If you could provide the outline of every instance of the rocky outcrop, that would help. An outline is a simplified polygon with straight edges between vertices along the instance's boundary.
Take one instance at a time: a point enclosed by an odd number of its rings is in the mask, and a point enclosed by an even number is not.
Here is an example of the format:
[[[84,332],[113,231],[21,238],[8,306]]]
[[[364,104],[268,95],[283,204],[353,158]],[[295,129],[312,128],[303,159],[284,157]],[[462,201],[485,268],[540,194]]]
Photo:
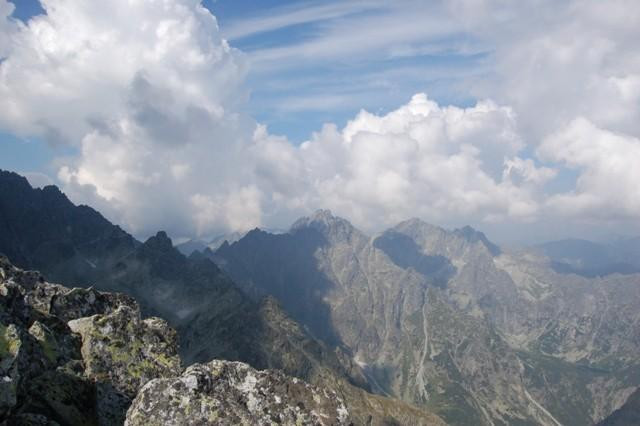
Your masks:
[[[117,390],[130,397],[135,396],[140,387],[150,380],[159,377],[168,377],[178,374],[181,370],[180,361],[177,355],[177,343],[176,332],[163,320],[155,317],[141,320],[137,309],[124,305],[118,307],[113,313],[80,318],[68,322],[70,329],[82,337],[81,353],[85,366],[85,375],[97,382],[109,383]]]
[[[266,300],[261,310],[282,328],[272,331],[287,354],[304,354],[305,360],[280,356],[276,362],[283,368],[297,370],[321,385],[312,385],[277,370],[256,370],[244,363],[214,360],[204,364],[194,364],[183,372],[178,354],[177,334],[164,320],[154,317],[142,319],[137,303],[127,296],[77,288],[72,289],[46,282],[39,273],[23,271],[12,266],[4,256],[0,259],[0,424],[54,425],[122,425],[129,406],[127,425],[160,424],[172,425],[195,424],[308,424],[321,425],[360,424],[379,425],[388,424],[443,425],[439,418],[396,401],[372,395],[350,384],[341,373],[338,357],[304,334],[297,324],[282,314],[274,300]],[[282,340],[285,335],[296,336],[290,340]],[[264,348],[277,351],[277,347]]]
[[[377,426],[400,425],[425,426],[445,426],[444,422],[436,416],[394,400],[369,394],[344,382],[334,383],[334,387],[319,387],[308,384],[301,380],[287,376],[277,370],[256,370],[244,363],[215,360],[205,364],[193,364],[178,378],[153,380],[143,387],[128,412],[125,424],[129,426],[148,425],[254,425],[271,424],[294,425],[362,425]]]
[[[101,293],[91,289],[70,289],[60,285],[48,283],[39,273],[23,271],[11,265],[6,257],[0,257],[0,417],[9,424],[46,424],[50,422],[72,425],[122,425],[127,408],[141,386],[151,379],[179,375],[180,369],[175,332],[169,329],[165,322],[157,318],[141,319],[138,306],[132,299],[122,295]]]
[[[252,299],[206,256],[192,256],[187,259],[175,249],[167,235],[162,231],[142,244],[87,206],[75,206],[55,187],[32,189],[25,179],[15,174],[0,171],[0,252],[8,253],[26,267],[40,269],[48,278],[88,288],[72,290],[51,284],[37,290],[42,293],[28,302],[65,326],[64,336],[69,335],[67,321],[85,318],[71,324],[79,333],[70,333],[76,340],[76,350],[74,359],[83,361],[80,376],[85,376],[84,356],[88,357],[88,373],[92,379],[106,379],[109,383],[97,382],[95,389],[101,407],[126,406],[135,387],[149,377],[148,364],[166,373],[171,370],[155,352],[138,351],[135,346],[116,338],[100,340],[105,320],[118,332],[151,333],[148,340],[153,344],[153,325],[138,318],[138,305],[143,317],[152,316],[163,317],[178,333],[181,355],[185,365],[195,362],[207,362],[214,358],[245,362],[258,369],[274,368],[318,386],[336,389],[353,409],[355,419],[374,424],[397,423],[409,418],[422,418],[418,424],[438,424],[440,419],[395,400],[371,395],[356,386],[368,387],[361,368],[348,351],[332,342],[325,344],[285,313],[278,304],[268,300]],[[92,351],[80,341],[80,333],[89,341],[102,342],[115,348],[106,351],[100,346]],[[135,330],[118,328],[123,321],[134,321]],[[129,356],[138,363],[128,368]],[[105,368],[110,362],[115,366],[111,369]],[[127,348],[119,354],[118,347]]]
[[[247,425],[270,424],[297,425],[303,424],[326,425],[347,425],[352,422],[344,402],[335,392],[313,386],[295,378],[291,378],[275,370],[258,371],[243,363],[214,360],[206,364],[193,364],[179,377],[171,379],[156,379],[144,386],[128,411],[126,425],[131,426],[154,425],[176,426],[189,424],[210,425]]]

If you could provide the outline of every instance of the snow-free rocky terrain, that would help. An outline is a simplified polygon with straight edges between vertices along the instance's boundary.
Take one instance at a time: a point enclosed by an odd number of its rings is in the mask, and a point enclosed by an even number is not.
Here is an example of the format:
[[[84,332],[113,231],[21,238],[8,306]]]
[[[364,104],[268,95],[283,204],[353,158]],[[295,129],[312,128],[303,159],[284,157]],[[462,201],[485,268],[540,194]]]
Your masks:
[[[244,363],[219,360],[194,364],[183,370],[178,351],[177,334],[163,319],[152,317],[142,319],[138,305],[132,298],[121,294],[99,292],[93,289],[69,288],[48,282],[39,273],[20,270],[9,263],[7,257],[0,257],[0,375],[0,415],[6,425],[183,425],[187,424],[212,425],[300,424],[337,425],[360,424],[357,412],[351,413],[350,401],[333,390],[311,385],[276,370],[257,370]],[[444,424],[435,417],[414,411],[419,424]]]
[[[436,425],[444,424],[438,416],[386,396],[373,394],[362,371],[344,347],[330,346],[316,339],[286,313],[272,296],[253,301],[209,259],[196,256],[187,258],[178,252],[163,231],[142,244],[86,206],[75,206],[56,188],[33,189],[22,176],[0,171],[0,253],[4,253],[1,297],[2,344],[0,362],[3,380],[0,390],[0,424],[123,424],[125,413],[131,403],[130,424],[157,417],[167,424],[261,424],[267,414],[277,424],[403,424]],[[186,387],[178,402],[169,394],[154,391],[183,383]],[[42,273],[24,272],[11,265],[10,261],[23,269],[39,269]],[[295,396],[285,393],[291,387],[297,389]],[[258,387],[249,386],[254,379],[261,381]],[[183,410],[172,409],[177,403]],[[49,282],[63,282],[66,287]]]
[[[209,247],[184,257],[163,231],[141,243],[87,206],[75,206],[54,186],[34,190],[20,175],[0,171],[0,249],[17,268],[42,271],[43,276],[9,267],[2,277],[2,375],[0,424],[48,424],[44,417],[62,424],[122,424],[127,408],[131,425],[157,418],[162,424],[203,424],[268,423],[267,416],[281,416],[273,422],[382,424],[523,425],[626,425],[637,419],[640,365],[640,273],[607,265],[633,265],[633,240],[611,248],[598,271],[582,268],[585,251],[562,252],[565,243],[517,251],[501,249],[471,227],[448,231],[413,218],[376,235],[366,235],[345,220],[323,210],[296,222],[288,232],[274,234],[255,229],[234,243],[223,243],[215,252]],[[287,391],[300,388],[298,400]]]
[[[268,294],[277,298],[291,315],[325,341],[346,347],[362,367],[369,384],[378,392],[436,412],[451,424],[502,424],[587,425],[597,423],[619,408],[640,385],[640,274],[611,274],[592,277],[556,271],[552,261],[535,250],[503,251],[481,233],[469,227],[448,231],[413,218],[372,237],[327,211],[320,211],[295,223],[287,234],[273,235],[256,229],[234,244],[225,244],[212,256],[236,281],[256,294]]]

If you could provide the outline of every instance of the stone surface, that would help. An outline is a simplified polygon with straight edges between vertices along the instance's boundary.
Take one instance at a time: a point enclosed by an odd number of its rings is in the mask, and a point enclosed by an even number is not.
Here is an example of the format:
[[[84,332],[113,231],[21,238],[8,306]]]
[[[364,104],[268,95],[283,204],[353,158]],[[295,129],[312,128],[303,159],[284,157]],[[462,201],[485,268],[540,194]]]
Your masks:
[[[4,420],[9,424],[121,425],[130,402],[141,386],[151,379],[179,374],[180,362],[177,352],[176,333],[162,320],[155,318],[141,319],[138,305],[130,298],[122,295],[106,294],[90,289],[70,289],[63,286],[46,282],[40,274],[15,268],[5,257],[0,256],[0,423]]]
[[[369,385],[377,393],[389,395],[436,412],[451,424],[556,424],[579,425],[597,422],[619,407],[640,381],[640,275],[611,275],[592,279],[554,271],[548,259],[531,252],[502,251],[481,233],[469,227],[448,231],[413,218],[371,238],[326,210],[295,222],[288,234],[274,235],[254,230],[236,243],[224,245],[211,257],[237,281],[257,294],[272,294],[293,317],[329,345],[344,347],[365,374]]]
[[[629,396],[626,402],[622,406],[600,422],[599,422],[597,426],[628,426],[640,424],[640,388]]]
[[[326,425],[347,425],[351,423],[348,411],[343,400],[334,392],[316,387],[273,370],[258,371],[243,363],[214,360],[206,364],[193,364],[179,378],[153,380],[144,387],[134,401],[128,412],[125,424],[129,426],[146,425],[247,425],[270,424],[297,425],[303,424]]]
[[[82,338],[82,356],[85,366],[85,375],[99,383],[111,383],[115,389],[131,397],[135,396],[142,385],[153,378],[175,376],[181,371],[180,360],[177,354],[177,341],[176,332],[163,320],[156,318],[141,320],[139,312],[122,304],[112,313],[105,315],[96,315],[69,321],[69,326],[73,332],[78,333]]]

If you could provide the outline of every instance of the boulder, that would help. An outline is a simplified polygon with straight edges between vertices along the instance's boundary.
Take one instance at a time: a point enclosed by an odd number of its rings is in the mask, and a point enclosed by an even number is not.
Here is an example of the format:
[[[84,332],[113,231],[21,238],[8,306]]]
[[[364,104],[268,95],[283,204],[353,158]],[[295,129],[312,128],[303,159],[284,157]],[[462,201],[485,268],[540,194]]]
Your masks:
[[[351,425],[349,413],[342,399],[334,392],[308,384],[298,379],[289,377],[276,370],[257,371],[245,363],[214,360],[205,364],[194,364],[177,378],[152,380],[143,387],[127,412],[126,426],[157,425],[169,426],[188,425],[245,425],[268,424],[297,425],[305,424],[322,425]]]

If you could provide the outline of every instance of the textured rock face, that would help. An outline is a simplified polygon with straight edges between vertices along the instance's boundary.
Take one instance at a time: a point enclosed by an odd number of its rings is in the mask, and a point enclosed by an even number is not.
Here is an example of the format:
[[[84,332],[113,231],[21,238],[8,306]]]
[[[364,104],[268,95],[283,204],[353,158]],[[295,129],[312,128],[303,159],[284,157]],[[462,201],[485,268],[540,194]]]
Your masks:
[[[351,423],[348,411],[343,400],[334,392],[312,386],[302,381],[272,370],[258,371],[243,363],[214,360],[206,364],[196,364],[190,367],[178,378],[153,380],[144,387],[134,401],[127,414],[126,426],[147,425],[240,425],[275,424],[292,425],[308,424],[321,425],[346,425]]]
[[[547,260],[528,253],[503,252],[480,233],[470,228],[448,231],[417,220],[408,220],[372,239],[342,220],[324,211],[298,221],[286,236],[252,232],[235,244],[222,246],[215,255],[220,265],[237,281],[278,298],[286,310],[318,336],[345,346],[362,367],[372,389],[436,411],[452,424],[558,424],[579,425],[597,422],[621,405],[640,380],[640,337],[637,325],[640,320],[640,276],[634,275],[590,279],[554,272]]]
[[[127,406],[132,391],[140,380],[119,380],[120,372],[126,373],[124,354],[117,355],[119,346],[132,348],[118,339],[105,339],[103,343],[112,346],[110,350],[93,353],[83,348],[78,334],[69,332],[67,321],[100,315],[100,321],[115,313],[121,305],[137,310],[137,305],[130,296],[138,302],[144,316],[154,315],[165,318],[180,336],[180,352],[186,365],[218,358],[247,362],[258,369],[274,368],[317,385],[338,389],[353,408],[356,423],[385,424],[406,423],[406,419],[419,419],[416,424],[440,424],[438,418],[392,399],[370,395],[352,385],[367,385],[361,368],[345,348],[324,345],[284,313],[277,303],[250,299],[206,256],[184,257],[175,249],[166,234],[161,232],[144,243],[139,242],[87,206],[75,206],[56,188],[32,189],[24,178],[14,174],[0,171],[0,252],[8,253],[22,265],[39,269],[52,279],[81,286],[93,285],[97,289],[69,289],[51,284],[39,286],[27,295],[28,303],[50,317],[58,318],[56,324],[66,330],[60,336],[75,336],[75,346],[65,344],[60,346],[77,348],[73,359],[90,363],[93,378],[106,378],[112,382],[98,382],[95,389],[100,418],[110,418],[107,411],[120,412]],[[134,376],[147,377],[147,361],[163,370],[162,361],[154,355],[137,352]],[[95,318],[72,323],[80,333],[86,325],[93,331],[83,333],[89,339],[95,339],[90,334],[101,329]],[[13,315],[20,316],[23,298],[18,297],[13,305]],[[105,320],[116,325],[126,309]],[[116,363],[113,371],[99,366],[105,360]],[[32,287],[37,285],[39,274],[30,277]],[[79,374],[84,377],[84,363]],[[123,293],[127,296],[102,291]],[[148,324],[139,326],[148,329]]]
[[[640,388],[630,395],[625,404],[611,414],[596,426],[623,426],[636,425],[640,424]]]
[[[38,273],[23,271],[12,266],[5,257],[0,257],[0,421],[5,420],[10,424],[50,424],[56,423],[74,425],[115,425],[122,424],[126,410],[139,388],[151,379],[176,375],[180,370],[175,331],[169,329],[165,321],[155,318],[141,320],[138,306],[132,299],[122,295],[100,293],[92,289],[71,289],[47,282]]]
[[[128,306],[120,306],[111,314],[80,318],[68,322],[70,329],[82,337],[82,355],[85,365],[85,375],[98,382],[112,383],[114,388],[132,398],[144,383],[156,377],[169,377],[177,374],[181,371],[180,361],[177,355],[177,343],[176,334],[165,321],[158,318],[141,319],[138,311]]]
[[[258,371],[241,362],[219,361],[193,365],[181,375],[181,363],[177,353],[177,334],[164,320],[154,317],[141,320],[139,306],[129,297],[86,289],[71,289],[46,282],[38,273],[22,271],[12,266],[5,257],[0,258],[0,424],[49,425],[121,425],[134,397],[135,401],[129,413],[129,424],[239,424],[358,424],[380,425],[389,424],[442,425],[440,419],[397,401],[372,395],[348,383],[337,355],[307,336],[297,324],[281,312],[274,299],[265,300],[260,313],[269,319],[269,326],[279,325],[267,342],[277,342],[277,346],[261,348],[266,353],[272,351],[273,363],[306,375],[323,386],[314,386],[275,370]],[[285,354],[276,355],[279,349]]]

